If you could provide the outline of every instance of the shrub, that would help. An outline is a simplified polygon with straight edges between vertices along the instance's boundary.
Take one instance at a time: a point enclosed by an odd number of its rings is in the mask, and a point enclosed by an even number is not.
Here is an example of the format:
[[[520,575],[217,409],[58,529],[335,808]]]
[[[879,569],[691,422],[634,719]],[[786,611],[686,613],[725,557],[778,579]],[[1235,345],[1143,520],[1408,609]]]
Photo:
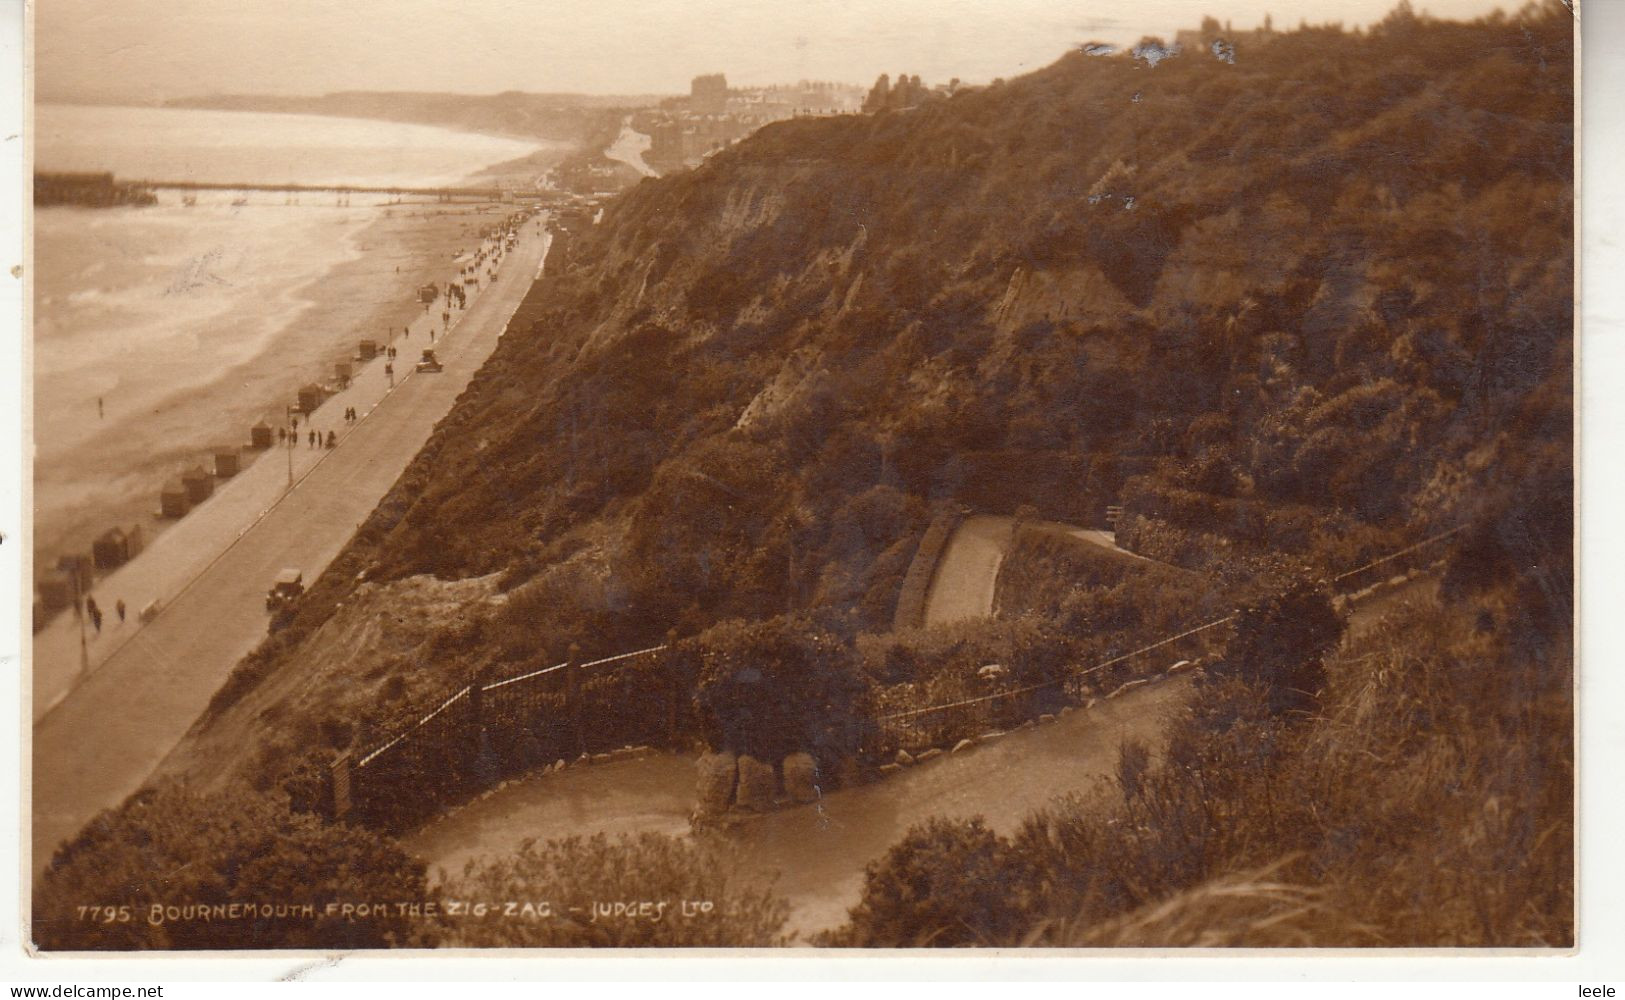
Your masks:
[[[1340,640],[1345,625],[1325,590],[1314,583],[1299,582],[1287,590],[1239,609],[1234,631],[1217,673],[1234,676],[1266,688],[1272,710],[1306,709],[1316,705],[1325,682],[1323,658]]]
[[[774,762],[797,750],[809,751],[827,765],[856,750],[867,711],[867,685],[856,667],[856,656],[849,643],[800,619],[782,617],[761,622],[724,622],[695,639],[701,663],[696,701],[705,738],[713,748],[747,754]]]
[[[290,813],[280,796],[231,793],[200,795],[172,782],[137,793],[117,809],[105,811],[53,856],[35,890],[35,943],[47,950],[217,949],[313,948],[344,949],[385,947],[414,941],[413,924],[393,910],[394,903],[418,903],[425,898],[424,867],[387,838],[359,828],[325,824],[308,813]],[[153,920],[154,906],[228,907],[236,903],[283,908],[232,918],[218,911]],[[328,903],[389,903],[384,915],[357,919],[327,912]],[[114,906],[112,916],[80,912],[85,904]],[[128,905],[128,920],[117,909]]]
[[[992,944],[1009,939],[1027,920],[1022,877],[1013,870],[1009,843],[987,828],[981,819],[947,820],[938,818],[913,828],[880,860],[867,866],[861,902],[850,911],[849,924],[828,939],[827,944],[852,947],[948,947]]]
[[[647,832],[635,838],[624,835],[613,841],[600,834],[589,839],[575,837],[541,844],[527,840],[512,856],[468,863],[460,877],[451,879],[441,890],[442,901],[529,900],[547,908],[510,915],[498,912],[444,918],[445,943],[465,947],[765,947],[787,944],[783,931],[789,907],[769,889],[754,886],[742,879],[720,850],[688,840]],[[642,914],[595,913],[594,904],[630,900],[660,906]]]

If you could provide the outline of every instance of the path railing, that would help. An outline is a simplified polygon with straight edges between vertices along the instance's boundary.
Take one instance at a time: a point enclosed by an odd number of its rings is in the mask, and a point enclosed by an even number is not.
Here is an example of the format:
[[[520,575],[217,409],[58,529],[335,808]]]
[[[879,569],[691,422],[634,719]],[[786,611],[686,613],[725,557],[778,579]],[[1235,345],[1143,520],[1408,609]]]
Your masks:
[[[901,749],[912,751],[953,745],[958,740],[1013,727],[1039,716],[1119,689],[1147,671],[1135,669],[1135,662],[1153,658],[1164,664],[1199,660],[1216,652],[1238,616],[1233,613],[1045,681],[965,699],[878,715],[866,728],[861,752],[874,759],[884,759]],[[1337,575],[1327,581],[1334,591],[1353,596],[1396,575],[1398,571],[1431,555],[1439,544],[1464,530],[1459,526]]]
[[[359,752],[343,754],[329,769],[326,806],[330,816],[354,818],[370,825],[400,828],[424,820],[459,798],[539,766],[634,745],[675,745],[690,720],[689,678],[683,676],[673,633],[664,644],[581,663],[575,647],[566,661],[495,680],[481,680],[460,689],[398,733]],[[1146,665],[1199,660],[1218,651],[1238,615],[1233,613],[1030,685],[878,715],[863,724],[859,752],[871,759],[885,759],[899,751],[949,746],[961,739],[1008,728],[1096,697],[1109,697],[1153,673]],[[1437,545],[1462,530],[1457,527],[1330,578],[1332,589],[1357,598],[1375,584],[1431,559]]]
[[[487,788],[510,776],[551,762],[604,752],[630,744],[664,744],[675,740],[685,716],[686,699],[671,666],[668,643],[583,663],[573,648],[567,661],[494,680],[481,680],[463,687],[395,735],[362,751],[342,755],[329,769],[327,809],[332,817],[352,817],[373,826],[397,827],[414,823],[474,789]]]

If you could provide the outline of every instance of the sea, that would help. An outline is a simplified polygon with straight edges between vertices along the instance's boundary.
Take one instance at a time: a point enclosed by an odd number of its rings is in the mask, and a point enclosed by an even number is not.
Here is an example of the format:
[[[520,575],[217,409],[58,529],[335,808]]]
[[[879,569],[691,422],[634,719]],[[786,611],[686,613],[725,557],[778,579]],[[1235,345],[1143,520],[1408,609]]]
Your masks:
[[[425,247],[400,236],[438,211],[429,199],[403,201],[391,195],[159,190],[156,206],[108,208],[51,207],[35,211],[33,224],[32,401],[35,560],[52,564],[61,550],[85,548],[92,532],[142,516],[166,478],[225,436],[236,438],[260,411],[278,412],[300,377],[289,352],[305,357],[354,343],[355,302],[322,300],[323,276],[370,253],[408,272]],[[197,110],[39,104],[34,111],[36,171],[110,171],[119,179],[320,185],[434,187],[461,184],[481,168],[534,153],[542,143],[417,125],[316,116]]]

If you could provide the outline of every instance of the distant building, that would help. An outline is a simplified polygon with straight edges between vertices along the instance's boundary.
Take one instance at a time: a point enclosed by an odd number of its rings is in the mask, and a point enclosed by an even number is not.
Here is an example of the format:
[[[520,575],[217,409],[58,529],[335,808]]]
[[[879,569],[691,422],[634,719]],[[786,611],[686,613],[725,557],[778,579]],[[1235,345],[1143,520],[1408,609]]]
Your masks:
[[[694,77],[691,83],[691,91],[689,101],[689,110],[696,114],[722,114],[726,112],[729,95],[725,74],[718,73]]]

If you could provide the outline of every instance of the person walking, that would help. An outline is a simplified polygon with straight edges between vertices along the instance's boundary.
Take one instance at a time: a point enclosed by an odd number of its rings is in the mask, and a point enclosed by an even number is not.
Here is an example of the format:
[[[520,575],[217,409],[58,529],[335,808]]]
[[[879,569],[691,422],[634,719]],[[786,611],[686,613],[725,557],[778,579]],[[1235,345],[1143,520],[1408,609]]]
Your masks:
[[[121,624],[125,622],[127,609],[125,603],[122,598],[116,599],[115,609]]]
[[[102,613],[93,596],[87,596],[86,605],[87,612],[97,633],[101,632]]]
[[[316,444],[317,437],[317,433],[314,429],[310,429],[308,435],[309,447],[314,448]]]
[[[336,447],[337,440],[335,431],[329,431],[326,440],[326,447],[329,449]]]
[[[97,400],[98,408],[98,418],[104,418],[104,406],[103,397],[99,396]]]

